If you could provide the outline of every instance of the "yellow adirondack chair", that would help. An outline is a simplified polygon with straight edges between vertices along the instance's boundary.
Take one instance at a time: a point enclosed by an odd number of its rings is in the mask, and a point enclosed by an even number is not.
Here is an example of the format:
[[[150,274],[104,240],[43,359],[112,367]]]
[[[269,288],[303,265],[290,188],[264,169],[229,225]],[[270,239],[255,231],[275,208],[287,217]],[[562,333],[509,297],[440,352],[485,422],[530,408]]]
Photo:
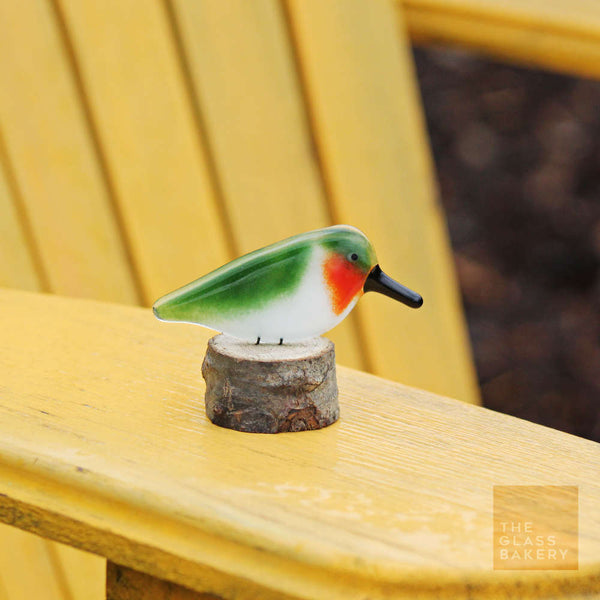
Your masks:
[[[409,313],[384,300],[370,298],[333,333],[339,363],[476,404],[478,395],[443,219],[435,194],[431,165],[411,62],[404,15],[414,39],[448,41],[549,66],[593,73],[599,61],[581,59],[598,54],[599,13],[592,2],[581,6],[589,18],[565,12],[566,3],[504,2],[407,0],[406,5],[380,0],[315,0],[157,1],[5,0],[0,3],[0,37],[5,52],[0,62],[0,253],[0,286],[129,304],[150,305],[154,299],[238,255],[291,234],[337,222],[356,224],[372,238],[386,270],[422,293],[426,301],[423,310]],[[0,540],[0,598],[99,598],[103,593],[103,560],[5,527]],[[534,26],[542,17],[555,26],[547,32]],[[564,42],[559,53],[554,52],[557,37]]]

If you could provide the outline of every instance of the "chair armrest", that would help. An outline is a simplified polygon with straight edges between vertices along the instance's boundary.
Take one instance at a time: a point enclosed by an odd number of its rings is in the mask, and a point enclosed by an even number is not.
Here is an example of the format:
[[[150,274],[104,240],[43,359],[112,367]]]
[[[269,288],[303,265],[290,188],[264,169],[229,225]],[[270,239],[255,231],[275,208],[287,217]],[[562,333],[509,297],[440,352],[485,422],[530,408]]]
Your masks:
[[[339,368],[341,421],[320,431],[272,435],[245,434],[216,427],[205,418],[200,369],[208,333],[199,327],[161,324],[145,309],[4,290],[0,292],[0,520],[35,533],[105,556],[113,562],[201,591],[228,598],[401,598],[445,590],[486,594],[518,590],[522,594],[560,588],[561,592],[598,590],[600,568],[600,445],[574,436],[344,368]],[[579,569],[571,571],[493,571],[492,512],[493,485],[570,485],[579,487]]]

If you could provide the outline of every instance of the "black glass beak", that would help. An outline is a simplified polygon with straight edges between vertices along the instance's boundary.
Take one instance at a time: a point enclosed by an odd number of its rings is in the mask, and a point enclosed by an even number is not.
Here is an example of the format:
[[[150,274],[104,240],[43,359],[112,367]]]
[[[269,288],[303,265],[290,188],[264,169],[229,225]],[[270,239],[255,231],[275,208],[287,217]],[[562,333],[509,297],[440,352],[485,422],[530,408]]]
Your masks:
[[[379,265],[376,265],[369,274],[366,280],[363,288],[364,292],[375,291],[401,302],[412,308],[417,308],[421,307],[423,303],[423,299],[419,294],[400,284],[385,274],[381,269]]]

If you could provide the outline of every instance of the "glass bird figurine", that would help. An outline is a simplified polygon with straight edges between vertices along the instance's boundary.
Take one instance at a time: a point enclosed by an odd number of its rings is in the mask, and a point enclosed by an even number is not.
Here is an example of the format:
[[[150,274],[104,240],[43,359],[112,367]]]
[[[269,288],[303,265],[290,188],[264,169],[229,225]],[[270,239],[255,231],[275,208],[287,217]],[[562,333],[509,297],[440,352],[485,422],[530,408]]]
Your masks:
[[[279,344],[300,341],[325,333],[340,322],[348,315],[364,292],[376,291],[414,308],[420,307],[423,302],[421,296],[388,277],[378,265],[374,249],[365,235],[356,228],[345,225],[337,225],[297,235],[242,256],[187,285],[168,294],[156,301],[153,307],[154,313],[159,320],[198,324],[253,343]]]

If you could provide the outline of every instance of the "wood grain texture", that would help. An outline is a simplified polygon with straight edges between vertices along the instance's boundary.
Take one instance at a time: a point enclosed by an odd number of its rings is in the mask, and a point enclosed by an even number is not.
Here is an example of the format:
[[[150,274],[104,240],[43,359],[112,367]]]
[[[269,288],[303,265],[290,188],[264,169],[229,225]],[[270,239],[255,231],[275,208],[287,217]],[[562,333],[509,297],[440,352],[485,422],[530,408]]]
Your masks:
[[[166,11],[159,0],[145,2],[114,0],[99,3],[76,0],[59,0],[60,11],[73,47],[75,61],[80,71],[93,122],[96,129],[142,290],[144,303],[150,304],[158,297],[217,267],[230,258],[225,230],[220,217],[205,153],[196,124]]]
[[[444,222],[436,197],[432,168],[406,34],[397,21],[393,2],[331,1],[290,1],[290,20],[297,42],[299,60],[303,73],[318,146],[336,217],[343,222],[358,224],[374,244],[383,270],[423,295],[424,307],[416,312],[405,309],[382,297],[367,296],[358,307],[370,368],[380,375],[472,402],[477,401],[478,393]]]
[[[0,62],[0,120],[7,152],[24,211],[50,290],[62,294],[133,303],[136,297],[128,262],[89,130],[64,41],[50,1],[26,0],[22,2],[0,2],[0,33],[4,57]]]
[[[211,156],[231,226],[236,250],[242,254],[293,235],[332,224],[315,153],[290,39],[281,2],[274,0],[252,0],[190,2],[186,0],[173,0],[173,9],[190,77],[197,109],[205,128]],[[357,368],[366,368],[355,323],[352,318],[339,325],[331,335],[341,364]]]
[[[411,37],[415,42],[426,44],[434,43],[455,45],[482,52],[494,57],[577,75],[592,77],[600,77],[600,5],[594,0],[501,0],[404,0],[396,4],[405,17]]]
[[[339,373],[341,420],[322,431],[266,436],[241,433],[214,427],[203,414],[200,367],[208,335],[199,327],[158,323],[148,310],[4,290],[0,294],[2,388],[0,412],[0,520],[93,551],[139,571],[228,598],[318,598],[354,600],[361,598],[468,598],[562,596],[600,593],[600,445],[491,411],[342,368]],[[493,571],[491,539],[493,485],[574,485],[579,487],[580,558],[578,571]]]

